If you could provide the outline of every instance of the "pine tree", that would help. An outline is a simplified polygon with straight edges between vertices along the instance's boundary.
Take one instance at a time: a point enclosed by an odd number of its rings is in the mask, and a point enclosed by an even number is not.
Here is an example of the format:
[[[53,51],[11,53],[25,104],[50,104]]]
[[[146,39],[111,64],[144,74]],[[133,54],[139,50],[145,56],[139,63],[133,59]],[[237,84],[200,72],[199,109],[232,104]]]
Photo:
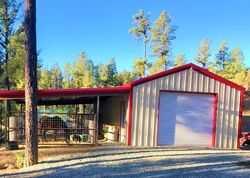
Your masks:
[[[207,40],[209,39],[204,39],[200,44],[199,48],[198,49],[198,55],[195,59],[197,63],[198,62],[203,68],[207,68],[209,65],[209,59],[208,59],[211,55],[211,51],[210,47],[211,45],[211,41]]]
[[[55,63],[51,68],[50,72],[51,88],[54,89],[59,89],[63,87],[63,78],[61,69],[59,65],[57,64],[59,63]]]
[[[39,82],[39,88],[42,89],[51,89],[52,87],[51,72],[48,68],[47,66],[45,67],[41,70],[41,76]]]
[[[143,38],[144,48],[144,59],[143,59],[145,67],[143,68],[146,68],[147,62],[147,44],[149,40],[148,35],[148,34],[150,31],[151,22],[150,21],[148,17],[143,10],[139,10],[139,12],[133,16],[134,22],[134,24],[137,26],[132,28],[129,30],[129,33],[134,35],[137,41],[141,41]],[[143,76],[145,76],[145,72],[144,70]]]
[[[133,67],[133,72],[132,72],[136,79],[139,79],[143,77],[145,73],[146,69],[145,62],[145,60],[141,58],[138,59],[137,58],[134,62]]]
[[[82,52],[78,55],[78,59],[74,62],[71,65],[71,71],[72,83],[72,87],[80,88],[81,87],[92,87],[94,84],[94,66],[92,60],[88,59],[86,53]]]
[[[117,74],[118,74],[117,69],[116,62],[114,58],[112,58],[107,65],[108,71],[108,86],[114,86],[118,85]]]
[[[224,70],[226,65],[231,62],[230,60],[230,56],[228,50],[228,45],[226,41],[223,41],[220,45],[220,46],[216,55],[215,54],[215,58],[217,69],[218,70],[222,71]]]
[[[247,71],[244,69],[243,68],[240,72],[236,73],[232,81],[246,88],[248,87],[247,75]]]
[[[101,63],[97,65],[96,68],[96,86],[99,87],[104,87],[108,86],[108,66]]]
[[[8,47],[10,43],[10,39],[14,32],[15,32],[14,27],[18,17],[18,13],[21,5],[17,0],[0,0],[0,75],[2,76],[3,80],[2,86],[3,85],[5,89],[10,90],[11,88],[10,75],[12,75],[9,71],[9,55],[10,51],[9,51]],[[8,111],[12,110],[11,109],[11,106],[10,101],[7,100],[6,105]]]
[[[119,84],[119,82],[117,78],[117,74],[118,75],[116,63],[114,58],[111,58],[107,65],[100,63],[102,64],[97,65],[95,71],[96,86],[99,87],[115,86]]]
[[[241,66],[242,66],[245,58],[243,53],[241,49],[242,48],[236,47],[232,49],[230,53],[230,55],[231,61],[236,63],[240,65]]]
[[[172,65],[173,62],[170,59],[171,45],[172,41],[176,38],[175,33],[175,31],[179,28],[176,26],[171,24],[172,19],[171,18],[167,13],[166,11],[163,11],[155,22],[153,27],[151,29],[151,39],[152,43],[151,45],[153,49],[153,55],[158,57],[158,60],[152,63],[152,66],[151,73],[155,73],[160,72],[165,70]]]
[[[83,82],[83,87],[87,87],[88,88],[93,87],[95,82],[94,79],[94,65],[92,60],[88,59],[87,58],[85,65],[84,75]]]
[[[71,88],[73,87],[72,83],[71,68],[71,64],[69,63],[67,63],[64,68],[63,77],[63,88]]]
[[[24,69],[25,49],[25,38],[24,29],[23,25],[21,26],[19,26],[16,32],[11,36],[10,41],[8,48],[9,52],[8,69],[8,73],[9,79],[11,86],[12,89],[24,89]]]
[[[1,70],[4,71],[4,84],[7,90],[11,90],[10,74],[11,75],[9,71],[9,53],[10,53],[9,49],[10,39],[14,32],[15,32],[14,27],[18,17],[18,13],[21,5],[19,1],[17,0],[0,0],[0,49],[0,61],[1,65],[0,66],[3,67]]]
[[[121,85],[131,82],[134,80],[134,76],[132,72],[124,70],[124,71],[118,73],[117,80],[118,80],[118,84]]]
[[[230,63],[229,63],[226,65],[223,74],[224,72],[224,77],[233,81],[239,84],[244,83],[244,81],[242,81],[244,77],[243,78],[243,74],[246,75],[246,68],[244,64],[244,55],[242,51],[239,47],[235,47],[237,48],[233,48],[230,53]],[[238,77],[237,75],[238,73]]]
[[[176,55],[175,60],[174,67],[176,67],[184,65],[186,62],[186,56],[183,54],[178,54],[180,55]]]

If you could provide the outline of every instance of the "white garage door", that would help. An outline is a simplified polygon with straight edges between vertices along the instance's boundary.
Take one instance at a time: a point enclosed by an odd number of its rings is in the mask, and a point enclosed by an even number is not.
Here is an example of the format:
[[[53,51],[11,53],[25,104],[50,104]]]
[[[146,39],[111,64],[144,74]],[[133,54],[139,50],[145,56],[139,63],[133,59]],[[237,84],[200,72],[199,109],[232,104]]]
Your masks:
[[[160,95],[159,121],[158,132],[158,145],[204,145],[211,146],[212,142],[213,116],[214,114],[214,95],[202,94],[183,93],[165,92],[161,92]]]

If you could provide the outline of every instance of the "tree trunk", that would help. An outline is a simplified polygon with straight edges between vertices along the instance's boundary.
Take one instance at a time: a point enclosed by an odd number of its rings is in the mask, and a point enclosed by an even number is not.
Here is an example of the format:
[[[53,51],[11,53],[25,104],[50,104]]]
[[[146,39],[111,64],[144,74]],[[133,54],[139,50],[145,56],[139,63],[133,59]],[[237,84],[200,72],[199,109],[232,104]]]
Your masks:
[[[37,59],[36,36],[36,0],[25,0],[25,34],[26,46],[25,44],[26,49],[25,70],[25,137],[25,166],[30,166],[38,163],[38,145],[37,122]]]
[[[144,39],[144,63],[145,67],[144,65],[145,69],[143,73],[143,77],[145,77],[145,72],[147,64],[147,37],[145,34]]]

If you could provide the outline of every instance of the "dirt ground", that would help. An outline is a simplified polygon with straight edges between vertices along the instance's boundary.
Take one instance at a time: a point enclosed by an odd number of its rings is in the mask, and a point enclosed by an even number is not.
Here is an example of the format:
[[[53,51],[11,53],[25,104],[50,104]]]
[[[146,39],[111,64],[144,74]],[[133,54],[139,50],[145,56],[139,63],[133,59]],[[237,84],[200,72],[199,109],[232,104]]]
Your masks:
[[[144,177],[209,177],[213,178],[218,177],[223,177],[227,178],[234,177],[249,177],[250,173],[250,152],[243,150],[229,150],[194,147],[144,147],[108,146],[101,146],[97,148],[58,148],[54,149],[57,154],[49,156],[38,164],[30,167],[17,170],[5,170],[4,172],[0,172],[0,177],[37,177],[41,178],[54,177]]]
[[[56,157],[59,155],[65,156],[63,155],[71,156],[71,154],[74,155],[75,153],[82,152],[82,153],[85,152],[90,149],[94,148],[93,145],[48,145],[40,145],[39,148],[39,160],[42,161],[47,160],[47,159],[52,157]],[[2,144],[2,148],[0,148],[0,172],[4,170],[5,169],[17,169],[16,160],[16,154],[19,152],[24,152],[24,146],[23,148],[22,144],[18,150],[6,151],[3,145]]]

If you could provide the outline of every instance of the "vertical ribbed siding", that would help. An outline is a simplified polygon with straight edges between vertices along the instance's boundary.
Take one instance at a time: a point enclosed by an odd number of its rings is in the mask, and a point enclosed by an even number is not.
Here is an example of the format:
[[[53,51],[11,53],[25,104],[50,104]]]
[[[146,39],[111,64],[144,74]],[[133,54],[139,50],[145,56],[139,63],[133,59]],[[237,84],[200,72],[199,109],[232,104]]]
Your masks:
[[[153,146],[157,145],[158,119],[158,109],[159,91],[162,90],[187,91],[192,92],[201,92],[218,93],[216,129],[216,135],[215,146],[221,148],[237,148],[239,114],[240,98],[240,91],[233,88],[191,69],[189,69],[173,74],[138,85],[133,88],[133,101],[132,122],[131,137],[133,146]]]
[[[127,104],[129,104],[128,100],[129,102],[128,97],[129,97],[128,95],[124,95],[122,99],[125,103],[125,118],[124,127],[120,129],[122,129],[123,129],[123,131],[121,130],[120,135],[120,141],[127,142],[127,136],[126,138],[127,134],[128,123],[129,115],[129,105]],[[122,138],[124,135],[125,139],[123,141]]]

